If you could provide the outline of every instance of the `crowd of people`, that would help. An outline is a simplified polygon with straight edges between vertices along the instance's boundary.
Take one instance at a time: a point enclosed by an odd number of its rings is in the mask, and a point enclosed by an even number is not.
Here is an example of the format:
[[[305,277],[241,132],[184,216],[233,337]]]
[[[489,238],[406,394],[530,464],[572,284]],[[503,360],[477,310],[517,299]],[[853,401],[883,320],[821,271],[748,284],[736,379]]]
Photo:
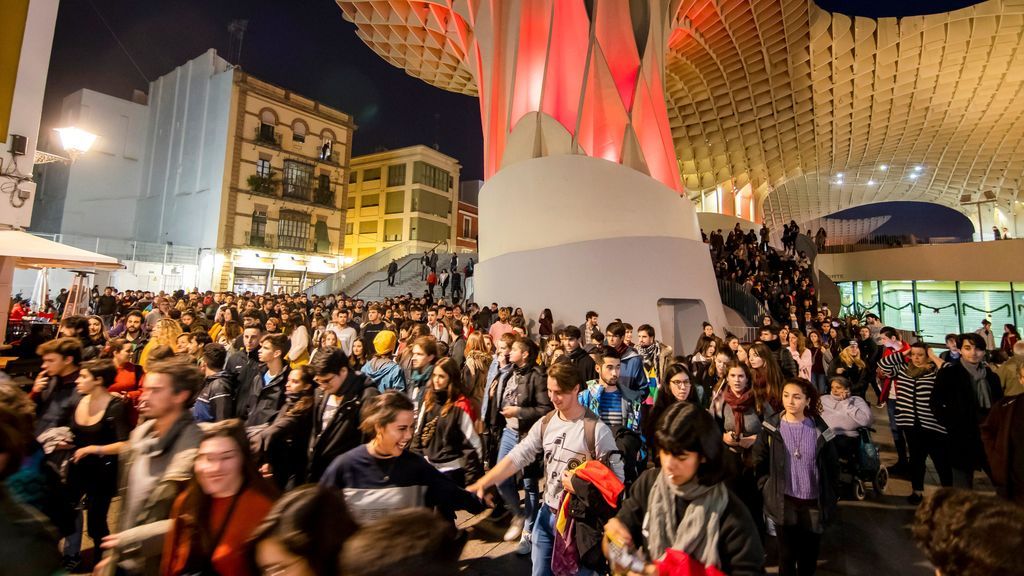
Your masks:
[[[459,510],[483,516],[521,556],[530,556],[533,574],[679,573],[687,563],[731,575],[763,574],[769,561],[783,574],[814,574],[823,533],[836,518],[842,468],[858,457],[860,432],[873,423],[872,405],[888,409],[899,461],[894,470],[912,481],[911,504],[923,501],[925,464],[930,457],[942,484],[970,491],[976,470],[986,470],[1004,498],[1024,504],[1023,413],[1016,399],[1024,388],[1024,343],[1014,342],[1002,364],[987,330],[951,336],[941,357],[874,317],[838,319],[818,301],[794,241],[780,254],[768,247],[766,230],[712,234],[708,242],[722,272],[763,295],[773,305],[754,341],[745,342],[705,322],[692,349],[674,350],[660,339],[654,327],[587,313],[582,324],[557,321],[547,309],[533,322],[518,308],[436,298],[432,292],[368,302],[350,297],[182,292],[171,295],[106,289],[92,298],[92,316],[64,316],[56,339],[35,343],[41,369],[26,388],[8,379],[0,381],[1,546],[31,553],[18,573],[176,574],[452,574],[466,538],[453,524]],[[949,545],[920,532],[921,545],[930,552]],[[425,277],[436,274],[429,253],[422,264]],[[83,555],[86,534],[97,549]]]

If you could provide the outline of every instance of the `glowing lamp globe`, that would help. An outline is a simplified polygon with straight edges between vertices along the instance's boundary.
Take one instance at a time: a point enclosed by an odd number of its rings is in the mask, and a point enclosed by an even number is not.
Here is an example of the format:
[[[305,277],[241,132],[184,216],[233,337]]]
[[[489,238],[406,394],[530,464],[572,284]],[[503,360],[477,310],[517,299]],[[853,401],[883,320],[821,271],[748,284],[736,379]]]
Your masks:
[[[97,135],[75,127],[68,127],[55,129],[60,138],[62,147],[70,156],[73,160],[79,155],[89,151],[97,139]]]

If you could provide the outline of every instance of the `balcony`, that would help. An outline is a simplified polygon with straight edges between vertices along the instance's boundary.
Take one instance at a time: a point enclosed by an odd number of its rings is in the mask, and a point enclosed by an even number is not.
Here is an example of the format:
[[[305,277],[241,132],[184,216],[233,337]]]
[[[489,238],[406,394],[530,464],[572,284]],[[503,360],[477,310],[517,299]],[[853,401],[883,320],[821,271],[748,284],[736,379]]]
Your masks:
[[[252,193],[271,196],[276,196],[279,182],[275,177],[275,174],[272,170],[266,177],[258,174],[254,174],[249,176],[246,181],[249,189]]]
[[[273,128],[267,125],[261,125],[256,128],[255,132],[254,141],[260,144],[272,147],[279,148],[281,147],[281,135],[277,133]]]
[[[311,201],[312,188],[307,183],[291,182],[286,180],[283,185],[283,198],[287,199],[296,200],[307,202]]]
[[[308,253],[331,254],[331,243],[327,240],[318,240],[299,237],[265,234],[261,236],[254,236],[249,232],[245,232],[244,246],[252,248],[259,248],[300,253]]]
[[[313,202],[316,204],[333,207],[335,202],[334,190],[320,188],[316,188],[314,191]]]

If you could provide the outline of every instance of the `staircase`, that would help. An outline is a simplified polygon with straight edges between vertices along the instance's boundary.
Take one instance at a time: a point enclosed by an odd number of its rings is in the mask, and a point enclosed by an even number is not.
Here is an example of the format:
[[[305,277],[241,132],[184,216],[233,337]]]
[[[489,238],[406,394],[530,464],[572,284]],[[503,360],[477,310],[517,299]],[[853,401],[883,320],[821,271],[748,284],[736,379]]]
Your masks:
[[[446,241],[435,244],[417,241],[409,241],[397,244],[375,254],[325,279],[306,290],[306,294],[322,296],[344,293],[351,297],[359,297],[365,299],[381,299],[411,293],[415,296],[421,295],[426,288],[426,281],[421,279],[421,266],[419,262],[424,251],[437,250],[438,260],[438,269],[447,268],[451,258],[451,253],[446,251],[442,252],[441,248],[447,245]],[[387,286],[387,267],[393,259],[397,262],[399,269],[396,275],[395,286]],[[458,253],[460,269],[471,258],[478,260],[476,253]],[[434,295],[441,294],[438,287]]]

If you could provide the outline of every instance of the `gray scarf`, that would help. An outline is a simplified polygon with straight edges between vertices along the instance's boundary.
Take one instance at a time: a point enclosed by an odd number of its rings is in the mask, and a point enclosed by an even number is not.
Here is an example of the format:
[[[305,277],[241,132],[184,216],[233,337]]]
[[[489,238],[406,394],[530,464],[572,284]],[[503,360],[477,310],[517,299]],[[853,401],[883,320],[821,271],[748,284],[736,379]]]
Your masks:
[[[644,520],[644,530],[647,534],[647,550],[654,560],[663,557],[667,548],[683,551],[706,566],[720,567],[718,544],[721,517],[728,503],[728,491],[721,482],[709,487],[699,485],[695,479],[682,486],[673,485],[663,470],[657,478],[649,496],[648,511]],[[689,502],[683,517],[679,519],[676,504],[676,497],[681,497]]]
[[[988,409],[992,406],[987,377],[987,368],[983,361],[973,365],[962,359],[961,364],[971,378],[971,382],[975,390],[977,396],[979,407],[983,409]]]

